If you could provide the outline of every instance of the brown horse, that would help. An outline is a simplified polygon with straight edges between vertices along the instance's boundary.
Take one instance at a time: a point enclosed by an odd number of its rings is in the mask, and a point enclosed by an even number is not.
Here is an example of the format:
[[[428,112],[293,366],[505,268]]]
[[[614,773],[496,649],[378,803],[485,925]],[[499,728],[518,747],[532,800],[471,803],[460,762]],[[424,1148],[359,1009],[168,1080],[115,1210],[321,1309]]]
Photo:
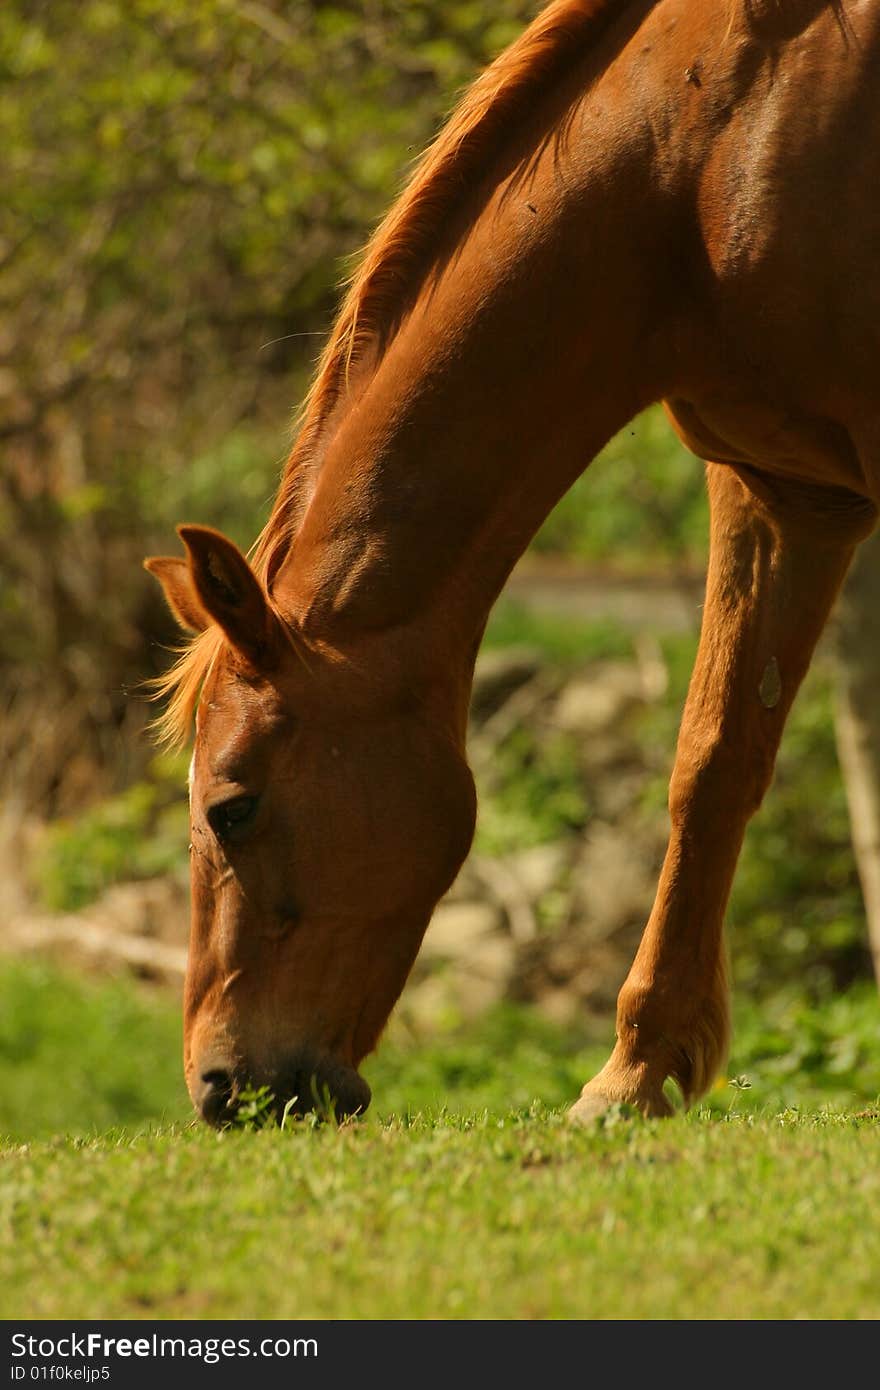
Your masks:
[[[182,738],[197,714],[191,782],[193,923],[185,1008],[185,1069],[193,1102],[212,1123],[229,1119],[245,1079],[304,1109],[327,1086],[343,1115],[365,1108],[370,1094],[356,1067],[375,1044],[407,977],[435,904],[456,875],[472,838],[476,802],[464,750],[472,669],[488,613],[514,563],[550,509],[606,441],[643,407],[662,398],[683,440],[708,463],[712,543],[702,633],[670,787],[671,836],[652,914],[618,1004],[616,1047],[572,1111],[584,1119],[617,1100],[663,1115],[667,1077],[691,1100],[707,1088],[724,1057],[729,1029],[722,919],[745,827],[767,787],[785,718],[857,544],[873,528],[880,491],[880,199],[880,0],[556,0],[471,89],[370,245],[323,357],[270,519],[249,563],[225,537],[199,526],[180,527],[187,558],[147,561],[193,643],[166,680],[165,734]]]

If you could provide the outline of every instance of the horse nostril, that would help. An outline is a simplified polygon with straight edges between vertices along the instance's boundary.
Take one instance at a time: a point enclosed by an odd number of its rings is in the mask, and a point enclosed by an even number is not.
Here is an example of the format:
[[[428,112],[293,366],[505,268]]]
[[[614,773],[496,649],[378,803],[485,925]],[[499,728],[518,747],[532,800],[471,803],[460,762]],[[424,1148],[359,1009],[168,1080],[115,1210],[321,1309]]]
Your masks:
[[[209,1123],[216,1126],[231,1119],[233,1114],[234,1084],[230,1073],[220,1068],[203,1073],[202,1078],[202,1086],[198,1102],[198,1107],[204,1119]]]

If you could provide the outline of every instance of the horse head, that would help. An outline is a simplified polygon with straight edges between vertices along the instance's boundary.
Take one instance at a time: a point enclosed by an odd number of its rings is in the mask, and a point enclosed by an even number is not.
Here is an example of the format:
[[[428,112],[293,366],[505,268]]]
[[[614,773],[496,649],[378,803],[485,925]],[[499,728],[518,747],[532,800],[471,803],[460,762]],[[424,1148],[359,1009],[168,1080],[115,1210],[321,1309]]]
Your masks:
[[[346,650],[307,637],[229,539],[204,527],[181,527],[187,558],[147,560],[180,624],[198,637],[202,666],[190,784],[192,922],[184,1008],[185,1073],[192,1101],[205,1119],[219,1125],[232,1119],[243,1088],[267,1086],[277,1105],[302,1113],[329,1096],[339,1117],[365,1110],[371,1094],[357,1067],[374,1046],[410,971],[435,904],[453,880],[469,848],[476,813],[473,785],[439,681],[395,658],[393,646],[375,639]]]

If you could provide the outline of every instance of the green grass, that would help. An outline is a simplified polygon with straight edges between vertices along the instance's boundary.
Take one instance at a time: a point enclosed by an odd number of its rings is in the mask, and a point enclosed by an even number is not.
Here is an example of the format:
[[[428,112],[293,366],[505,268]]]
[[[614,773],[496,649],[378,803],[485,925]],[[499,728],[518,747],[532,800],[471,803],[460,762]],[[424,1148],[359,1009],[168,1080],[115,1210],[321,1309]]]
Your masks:
[[[44,1138],[60,1132],[79,1135],[98,1133],[110,1127],[186,1119],[190,1108],[181,1076],[182,1047],[180,1006],[177,999],[135,987],[131,982],[99,980],[65,973],[43,963],[2,960],[0,964],[0,1135],[16,1139]]]
[[[0,970],[0,1138],[13,1145],[63,1134],[79,1138],[98,1135],[112,1127],[134,1132],[141,1126],[187,1121],[191,1112],[181,1075],[181,1007],[175,995],[122,980],[93,980],[40,963],[4,961]],[[423,1114],[465,1116],[487,1111],[494,1116],[526,1110],[536,1101],[554,1108],[566,1106],[604,1059],[614,1036],[612,1020],[594,1020],[580,1028],[562,1029],[526,1006],[504,1006],[471,1024],[414,1038],[394,1019],[385,1040],[364,1069],[375,1094],[370,1119]],[[761,1005],[737,998],[734,1041],[727,1072],[705,1102],[713,1114],[768,1113],[796,1108],[860,1109],[880,1094],[880,1005],[873,984],[862,984],[816,1008],[795,992],[781,992]]]
[[[0,1132],[0,1318],[326,1318],[844,1318],[880,1316],[877,1140],[880,1136],[878,1002],[873,989],[854,990],[818,1011],[782,995],[769,1007],[741,1007],[728,1077],[689,1115],[655,1125],[614,1115],[595,1133],[572,1131],[562,1111],[603,1056],[610,1033],[563,1032],[526,1009],[501,1009],[471,1028],[424,1040],[404,1039],[396,1028],[367,1068],[376,1099],[369,1117],[340,1131],[304,1120],[279,1129],[239,1129],[218,1135],[192,1123],[179,1074],[178,1001],[122,982],[86,982],[44,966],[4,963],[0,976]]]
[[[875,1318],[880,1315],[878,1119],[780,1117],[759,1122],[701,1116],[650,1125],[620,1120],[591,1134],[572,1130],[557,1113],[536,1108],[526,1115],[424,1118],[334,1129],[300,1124],[289,1131],[210,1133],[189,1129],[33,1146],[6,1157],[0,1207],[4,1237],[0,1268],[0,1316],[7,1318],[530,1318]]]

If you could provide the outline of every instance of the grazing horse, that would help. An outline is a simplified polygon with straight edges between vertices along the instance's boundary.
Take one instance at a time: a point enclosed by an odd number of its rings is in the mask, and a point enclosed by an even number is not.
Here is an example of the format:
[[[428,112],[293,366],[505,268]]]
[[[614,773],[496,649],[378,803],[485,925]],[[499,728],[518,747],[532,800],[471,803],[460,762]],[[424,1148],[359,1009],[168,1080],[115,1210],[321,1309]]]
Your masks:
[[[464,741],[474,662],[492,603],[542,520],[603,444],[641,409],[662,399],[682,440],[707,463],[712,539],[702,631],[670,786],[671,835],[653,910],[618,1002],[616,1046],[571,1113],[585,1120],[618,1100],[657,1116],[670,1110],[662,1087],[672,1077],[688,1103],[707,1089],[724,1058],[730,1028],[722,919],[746,824],[768,786],[785,718],[858,542],[873,529],[880,492],[880,199],[880,0],[555,0],[470,89],[367,249],[322,358],[270,518],[248,562],[227,538],[202,526],[180,526],[186,556],[147,561],[192,642],[163,682],[165,734],[183,739],[196,716],[191,780],[192,938],[185,998],[185,1068],[193,1103],[211,1123],[228,1121],[246,1080],[303,1110],[326,1087],[342,1115],[365,1109],[370,1091],[356,1068],[374,1046],[406,979],[432,912],[469,850],[476,810]]]

